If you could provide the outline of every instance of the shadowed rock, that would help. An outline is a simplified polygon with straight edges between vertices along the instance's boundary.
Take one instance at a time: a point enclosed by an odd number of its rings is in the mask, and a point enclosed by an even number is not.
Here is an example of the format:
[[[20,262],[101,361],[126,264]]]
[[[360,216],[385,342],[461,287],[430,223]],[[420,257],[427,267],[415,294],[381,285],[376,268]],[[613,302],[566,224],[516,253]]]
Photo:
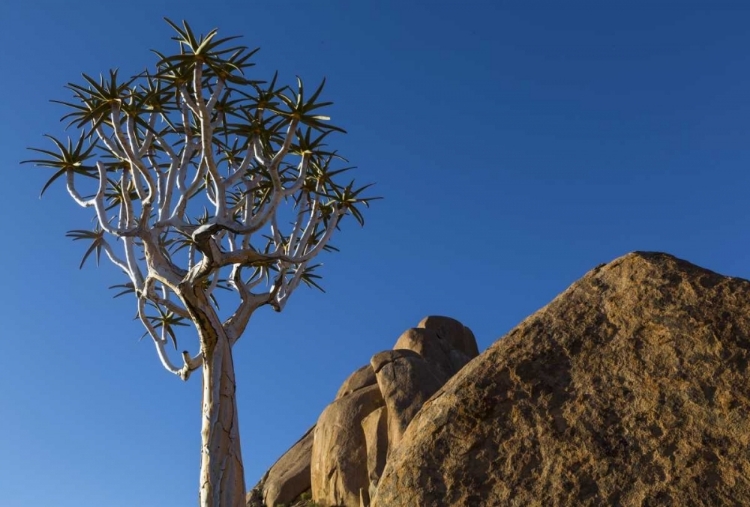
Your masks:
[[[445,317],[432,316],[423,319],[417,327],[406,331],[397,341],[395,349],[374,355],[370,363],[358,369],[343,382],[333,401],[321,414],[313,432],[307,434],[303,440],[311,442],[301,463],[307,466],[307,485],[314,500],[321,505],[354,507],[367,506],[377,486],[391,448],[397,444],[412,419],[424,402],[471,359],[477,355],[477,346],[472,332],[458,321]],[[274,466],[248,495],[248,507],[271,507],[278,503],[305,505],[304,501],[298,499],[303,483],[297,475],[278,472],[288,467]],[[278,464],[287,462],[287,456],[293,456],[298,443],[279,460]],[[286,492],[297,492],[293,498]]]
[[[383,471],[386,461],[389,447],[388,436],[387,412],[385,407],[380,407],[368,415],[362,422],[362,427],[366,442],[367,462],[368,479],[369,483],[368,493],[368,497],[373,495]]]
[[[433,395],[445,382],[449,377],[441,373],[421,356],[415,352],[403,349],[397,350],[385,351],[375,355],[371,360],[372,368],[375,372],[379,388],[385,403],[387,414],[388,441],[391,449],[397,446],[409,423],[429,397]]]
[[[294,500],[311,487],[311,457],[314,429],[314,425],[269,469],[259,483],[248,495],[247,504],[252,507],[274,506],[278,504],[286,504]]]
[[[390,449],[396,446],[411,420],[425,401],[470,359],[469,355],[477,349],[473,334],[458,321],[445,317],[427,317],[416,327],[404,333],[397,342],[396,350],[387,351],[374,355],[369,364],[357,370],[342,384],[333,403],[326,408],[318,421],[313,444],[311,481],[313,499],[323,505],[358,507],[362,504],[369,505],[371,493],[375,491]]]
[[[451,340],[442,338],[434,329],[412,328],[404,332],[399,338],[393,348],[395,350],[410,350],[415,352],[425,359],[428,363],[439,371],[440,376],[447,378],[451,377],[457,372],[472,358],[477,356],[467,356],[465,352],[456,348]]]
[[[427,316],[416,327],[434,331],[441,339],[445,340],[450,344],[452,349],[460,351],[469,358],[474,358],[479,354],[477,344],[474,336],[471,330],[460,322],[452,318],[441,316]]]
[[[359,506],[360,490],[369,492],[367,445],[362,426],[364,418],[385,404],[376,384],[353,392],[336,400],[325,409],[319,418],[315,429],[312,456],[311,479],[313,500],[327,506]]]

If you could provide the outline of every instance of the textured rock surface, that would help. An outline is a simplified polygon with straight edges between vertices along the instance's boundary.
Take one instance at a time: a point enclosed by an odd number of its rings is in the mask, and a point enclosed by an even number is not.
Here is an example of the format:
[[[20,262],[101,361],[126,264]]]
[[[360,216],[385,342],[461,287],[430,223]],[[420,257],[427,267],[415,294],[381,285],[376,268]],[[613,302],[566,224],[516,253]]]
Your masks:
[[[427,316],[416,327],[435,331],[438,336],[451,344],[451,347],[464,353],[467,357],[472,358],[476,357],[479,353],[477,344],[474,336],[471,330],[460,322],[452,318],[441,316]]]
[[[385,351],[375,355],[371,360],[372,367],[375,372],[380,392],[385,402],[387,413],[387,429],[390,448],[397,446],[409,423],[425,402],[431,396],[450,378],[440,373],[438,369],[414,351],[402,349],[398,350]]]
[[[335,397],[337,399],[352,393],[359,389],[373,385],[376,383],[375,373],[369,364],[360,368],[350,375],[343,383]]]
[[[313,432],[306,436],[312,438],[311,450],[301,465],[309,464],[307,483],[314,500],[324,506],[360,507],[360,503],[367,505],[382,473],[390,450],[400,439],[409,423],[425,401],[472,358],[477,356],[477,346],[472,332],[458,321],[445,317],[430,316],[423,319],[417,327],[406,331],[398,339],[394,350],[376,354],[369,363],[355,371],[341,385],[332,404],[323,411]],[[293,454],[291,449],[264,477],[248,495],[248,507],[272,507],[274,502],[305,506],[298,492],[292,499],[287,491],[299,492],[304,481],[289,473],[279,474],[277,468],[288,469],[287,465],[276,467]]]
[[[404,332],[399,338],[393,348],[395,350],[410,350],[417,353],[433,366],[438,369],[441,375],[448,378],[457,372],[472,358],[476,355],[470,357],[462,350],[456,349],[451,341],[442,338],[434,329],[412,328]]]
[[[261,507],[265,505],[274,506],[281,503],[288,504],[299,497],[303,493],[311,489],[311,457],[314,429],[314,425],[272,466],[254,489],[248,495],[248,504],[252,507]],[[254,503],[250,502],[251,498]]]
[[[369,484],[368,497],[372,495],[378,483],[386,462],[389,447],[387,417],[387,412],[385,407],[380,407],[366,417],[362,422],[362,427],[366,442],[367,464],[368,478]]]
[[[359,389],[334,401],[322,413],[315,428],[312,455],[311,480],[313,500],[325,506],[359,506],[360,491],[369,492],[369,484],[367,464],[367,447],[362,422],[366,416],[384,405],[383,399],[377,385]]]
[[[311,491],[307,491],[299,498],[289,503],[279,504],[275,507],[282,505],[285,507],[322,507],[314,502],[309,497]],[[252,490],[248,495],[248,500],[247,507],[265,507],[261,500],[251,500]]]
[[[721,276],[665,254],[632,253],[594,270],[509,333],[445,384],[423,407],[409,426],[400,445],[390,454],[372,507],[635,505],[750,505],[750,281]]]

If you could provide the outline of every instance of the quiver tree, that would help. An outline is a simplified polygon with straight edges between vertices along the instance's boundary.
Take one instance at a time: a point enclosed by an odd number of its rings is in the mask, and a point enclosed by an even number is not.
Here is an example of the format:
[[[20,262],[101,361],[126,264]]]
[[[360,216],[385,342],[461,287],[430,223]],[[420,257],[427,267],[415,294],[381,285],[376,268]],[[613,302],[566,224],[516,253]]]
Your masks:
[[[123,80],[115,69],[97,80],[84,74],[82,84],[69,83],[73,101],[61,102],[68,111],[62,119],[81,134],[64,142],[47,135],[59,151],[31,148],[45,157],[26,161],[55,171],[41,192],[61,177],[76,204],[94,210],[94,230],[73,230],[67,234],[75,240],[89,241],[81,266],[93,252],[98,262],[102,253],[128,277],[118,295],[133,293],[137,303],[137,315],[154,344],[163,367],[185,381],[199,368],[203,375],[202,435],[200,483],[200,506],[244,506],[245,490],[238,424],[232,351],[255,311],[265,304],[280,312],[301,282],[318,288],[315,259],[323,250],[336,250],[328,241],[348,214],[362,224],[361,206],[373,199],[361,196],[364,189],[342,179],[349,167],[334,168],[341,158],[324,143],[332,132],[344,132],[319,113],[331,103],[320,101],[324,83],[309,95],[298,78],[295,88],[278,85],[276,75],[268,82],[251,79],[245,73],[256,50],[234,45],[235,37],[219,39],[215,30],[197,38],[186,22],[179,26],[167,20],[175,31],[180,53],[167,56],[160,53],[153,69]],[[170,343],[177,349],[179,327],[193,324],[200,344],[194,353],[183,351],[176,362],[167,351]],[[236,294],[235,306],[220,313],[215,291],[226,288]]]

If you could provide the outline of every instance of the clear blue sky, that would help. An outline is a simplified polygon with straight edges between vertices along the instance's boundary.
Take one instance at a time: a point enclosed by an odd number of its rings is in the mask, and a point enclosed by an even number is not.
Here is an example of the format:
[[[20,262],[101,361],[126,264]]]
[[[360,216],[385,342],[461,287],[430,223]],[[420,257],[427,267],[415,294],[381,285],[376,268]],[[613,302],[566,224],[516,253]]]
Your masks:
[[[261,46],[256,75],[266,79],[276,68],[287,83],[297,74],[312,83],[326,75],[334,120],[351,133],[336,138],[337,146],[357,167],[360,181],[377,181],[376,193],[385,197],[370,210],[364,230],[349,225],[333,241],[343,252],[323,258],[326,294],[300,288],[282,314],[262,309],[235,348],[241,431],[248,487],[313,423],[347,375],[429,313],[457,317],[474,330],[482,350],[593,267],[634,250],[662,250],[725,274],[750,278],[750,170],[750,12],[739,2],[606,2],[641,7],[601,9],[594,1],[553,10],[540,2],[463,1],[291,2],[35,1],[0,3],[0,104],[2,245],[0,258],[5,286],[0,307],[0,457],[0,496],[3,507],[176,507],[196,504],[199,459],[200,377],[185,384],[163,370],[134,316],[134,300],[112,298],[108,286],[122,281],[111,266],[76,268],[85,247],[63,237],[66,230],[89,228],[89,214],[78,210],[59,184],[37,199],[48,172],[18,162],[30,156],[25,147],[44,145],[42,133],[60,134],[61,108],[47,100],[68,98],[64,83],[116,67],[130,75],[155,62],[149,48],[172,51],[171,31],[161,18],[186,19],[202,32],[217,26],[224,35],[244,35],[246,45]]]

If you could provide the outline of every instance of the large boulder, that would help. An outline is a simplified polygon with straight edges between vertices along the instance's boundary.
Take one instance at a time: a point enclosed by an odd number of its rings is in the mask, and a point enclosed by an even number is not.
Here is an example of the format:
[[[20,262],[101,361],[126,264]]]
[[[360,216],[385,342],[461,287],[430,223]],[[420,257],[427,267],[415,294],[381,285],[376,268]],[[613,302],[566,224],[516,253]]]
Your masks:
[[[311,489],[311,458],[314,430],[314,425],[269,469],[256,487],[248,495],[248,504],[252,507],[275,506],[279,504],[287,504],[298,498],[301,494]]]
[[[397,341],[395,350],[382,352],[373,356],[369,364],[358,369],[345,380],[332,403],[319,418],[313,444],[311,480],[313,499],[323,505],[354,507],[369,505],[371,493],[376,489],[390,450],[396,446],[411,420],[428,398],[477,353],[476,341],[471,331],[458,321],[445,317],[432,316],[422,320],[418,327],[407,331]]]
[[[410,328],[401,335],[394,346],[393,350],[409,350],[417,353],[444,377],[449,378],[457,372],[477,354],[469,356],[461,349],[456,348],[452,342],[443,338],[434,329],[416,328]]]
[[[362,423],[367,416],[385,404],[377,384],[357,390],[336,400],[325,408],[318,420],[314,433],[312,452],[311,480],[313,500],[325,506],[360,506],[360,491],[369,492],[367,444]]]
[[[545,307],[528,318],[447,382],[422,408],[409,425],[398,447],[392,449],[373,500],[373,507],[632,505],[750,505],[750,282],[719,275],[662,253],[630,253],[587,274]]]
[[[337,399],[350,394],[362,388],[376,384],[376,380],[375,373],[370,364],[368,364],[358,369],[347,378],[339,389],[335,397]]]
[[[474,336],[471,330],[456,319],[442,316],[428,316],[421,320],[417,327],[434,331],[438,337],[448,342],[452,348],[460,351],[468,357],[473,358],[479,354],[477,344]]]
[[[424,402],[431,396],[447,381],[448,377],[444,375],[417,353],[410,350],[397,350],[385,351],[375,355],[371,360],[372,368],[376,374],[377,382],[387,410],[387,420],[388,440],[390,449],[397,446],[409,423],[419,410]]]
[[[313,431],[309,432],[272,467],[248,496],[248,507],[274,507],[276,503],[288,503],[297,499],[307,489],[301,489],[306,483],[314,500],[323,506],[367,507],[383,472],[390,450],[397,445],[409,424],[424,402],[478,353],[474,334],[458,321],[447,317],[431,316],[422,320],[416,328],[409,329],[400,336],[393,350],[376,354],[368,364],[356,370],[343,382],[331,404],[323,411]],[[295,455],[301,456],[296,467],[291,466]]]

